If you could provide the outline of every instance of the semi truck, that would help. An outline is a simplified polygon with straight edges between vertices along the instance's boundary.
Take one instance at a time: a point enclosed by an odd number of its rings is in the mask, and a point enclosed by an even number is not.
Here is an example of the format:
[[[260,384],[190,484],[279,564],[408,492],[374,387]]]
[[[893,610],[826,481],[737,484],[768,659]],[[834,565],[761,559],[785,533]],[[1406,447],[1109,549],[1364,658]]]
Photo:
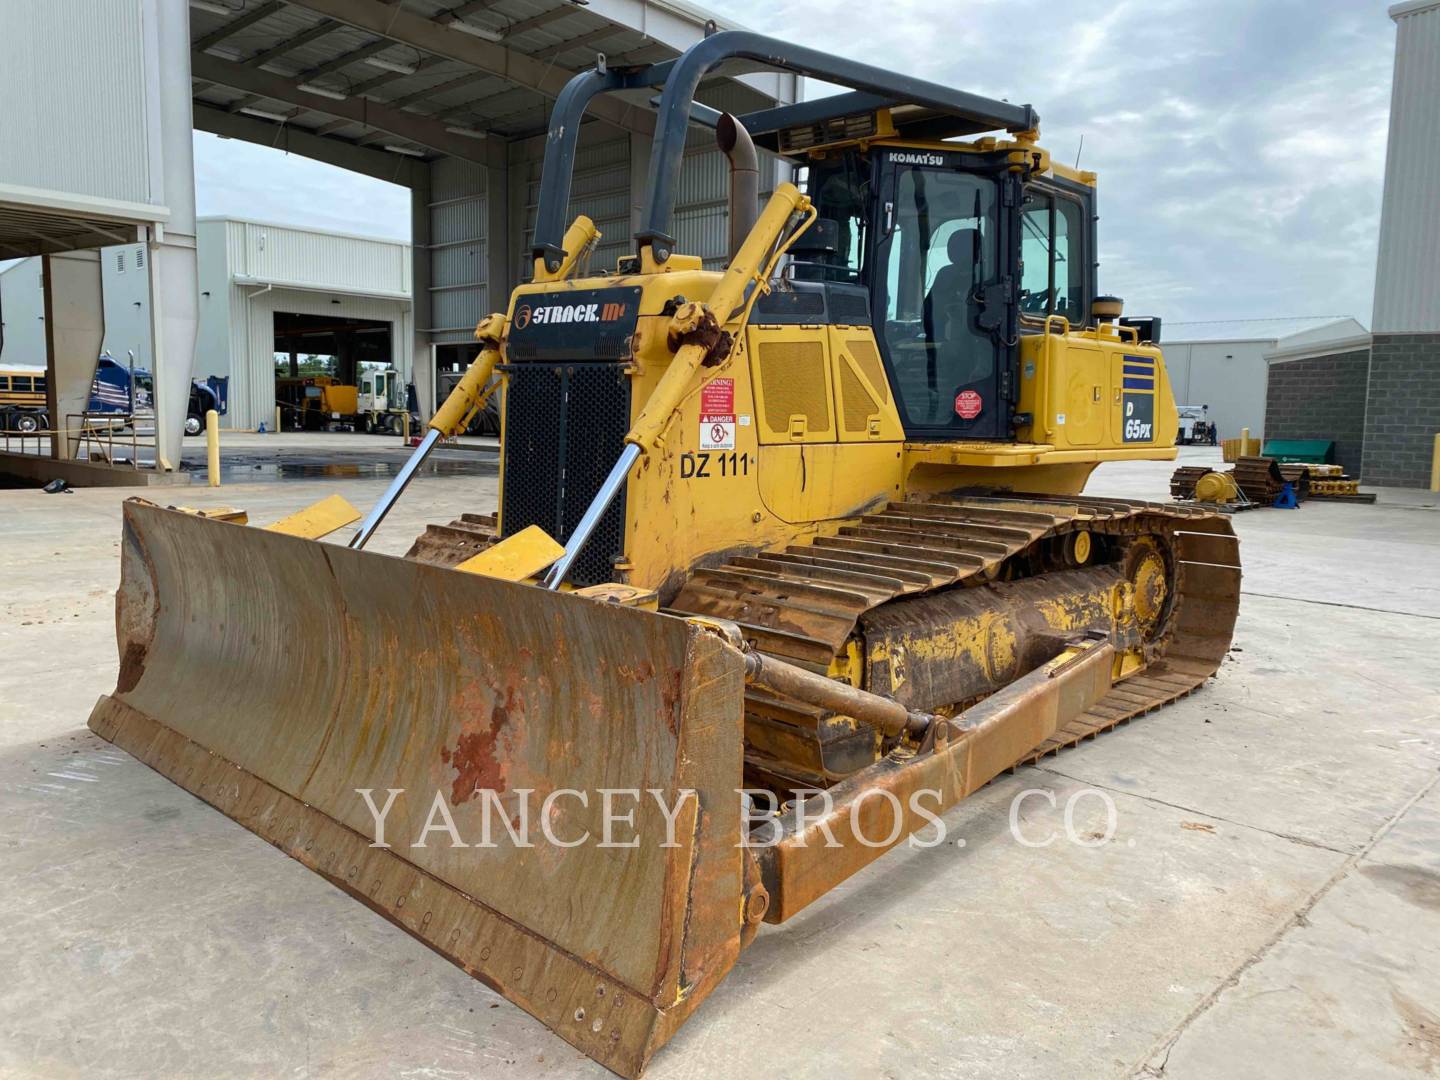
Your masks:
[[[120,363],[106,352],[98,357],[86,413],[86,425],[97,428],[121,426],[135,419],[153,419],[153,378],[147,370]],[[0,366],[0,431],[27,435],[52,428],[47,395],[47,368],[39,365],[12,364]],[[228,406],[228,377],[212,376],[192,381],[184,429],[187,435],[195,435],[203,430],[205,412],[211,409],[224,416]]]

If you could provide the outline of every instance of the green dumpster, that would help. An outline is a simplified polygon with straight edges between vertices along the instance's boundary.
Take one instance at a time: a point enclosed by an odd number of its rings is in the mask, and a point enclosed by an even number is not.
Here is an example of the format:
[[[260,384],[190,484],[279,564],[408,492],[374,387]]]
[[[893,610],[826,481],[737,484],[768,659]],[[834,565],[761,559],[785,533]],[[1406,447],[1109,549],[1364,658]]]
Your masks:
[[[1302,463],[1333,464],[1335,445],[1334,440],[1299,440],[1276,439],[1264,441],[1262,455],[1281,463]]]

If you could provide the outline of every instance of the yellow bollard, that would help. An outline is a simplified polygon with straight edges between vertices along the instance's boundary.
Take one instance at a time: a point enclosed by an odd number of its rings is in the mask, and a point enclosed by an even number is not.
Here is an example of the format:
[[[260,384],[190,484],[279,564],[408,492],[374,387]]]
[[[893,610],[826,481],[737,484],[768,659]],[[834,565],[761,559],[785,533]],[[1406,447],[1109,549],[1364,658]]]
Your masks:
[[[402,439],[405,445],[409,446],[410,436],[410,426],[411,418],[408,408],[402,413]],[[1437,445],[1440,445],[1440,436],[1437,436]]]
[[[220,467],[218,413],[212,409],[207,411],[206,418],[207,466],[209,487],[220,487]]]
[[[1434,436],[1434,445],[1432,455],[1432,464],[1430,478],[1430,491],[1435,492],[1440,492],[1440,432]]]
[[[279,433],[281,430],[281,406],[277,404],[275,408],[275,414],[274,433]]]
[[[1245,457],[1252,456],[1250,450],[1249,445],[1250,441],[1249,436],[1250,429],[1247,427],[1242,429],[1239,457]]]

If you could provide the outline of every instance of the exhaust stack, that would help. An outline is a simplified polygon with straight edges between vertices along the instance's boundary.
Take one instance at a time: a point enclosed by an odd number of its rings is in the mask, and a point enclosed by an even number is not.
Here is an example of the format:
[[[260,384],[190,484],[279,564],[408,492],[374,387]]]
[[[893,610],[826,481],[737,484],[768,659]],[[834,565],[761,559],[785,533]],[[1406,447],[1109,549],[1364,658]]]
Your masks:
[[[716,126],[716,139],[718,147],[726,156],[729,163],[729,258],[733,260],[755,224],[759,210],[759,174],[757,153],[748,131],[738,119],[727,112],[722,115]]]

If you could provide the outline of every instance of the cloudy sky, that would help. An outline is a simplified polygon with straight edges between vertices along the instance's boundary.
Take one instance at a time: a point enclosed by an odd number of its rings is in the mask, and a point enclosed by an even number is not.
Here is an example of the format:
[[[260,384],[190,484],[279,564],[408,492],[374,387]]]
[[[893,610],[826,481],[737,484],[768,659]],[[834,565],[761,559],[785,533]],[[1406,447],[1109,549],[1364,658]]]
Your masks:
[[[1172,321],[1352,314],[1369,326],[1394,35],[1385,0],[890,0],[828,0],[822,20],[813,5],[787,0],[729,0],[727,15],[759,31],[992,96],[1031,102],[1042,117],[1042,144],[1071,164],[1084,137],[1080,166],[1100,173],[1101,286],[1126,298],[1130,312],[1159,314]],[[408,236],[408,195],[399,188],[258,147],[196,134],[197,192],[202,213],[232,213],[400,238]]]

